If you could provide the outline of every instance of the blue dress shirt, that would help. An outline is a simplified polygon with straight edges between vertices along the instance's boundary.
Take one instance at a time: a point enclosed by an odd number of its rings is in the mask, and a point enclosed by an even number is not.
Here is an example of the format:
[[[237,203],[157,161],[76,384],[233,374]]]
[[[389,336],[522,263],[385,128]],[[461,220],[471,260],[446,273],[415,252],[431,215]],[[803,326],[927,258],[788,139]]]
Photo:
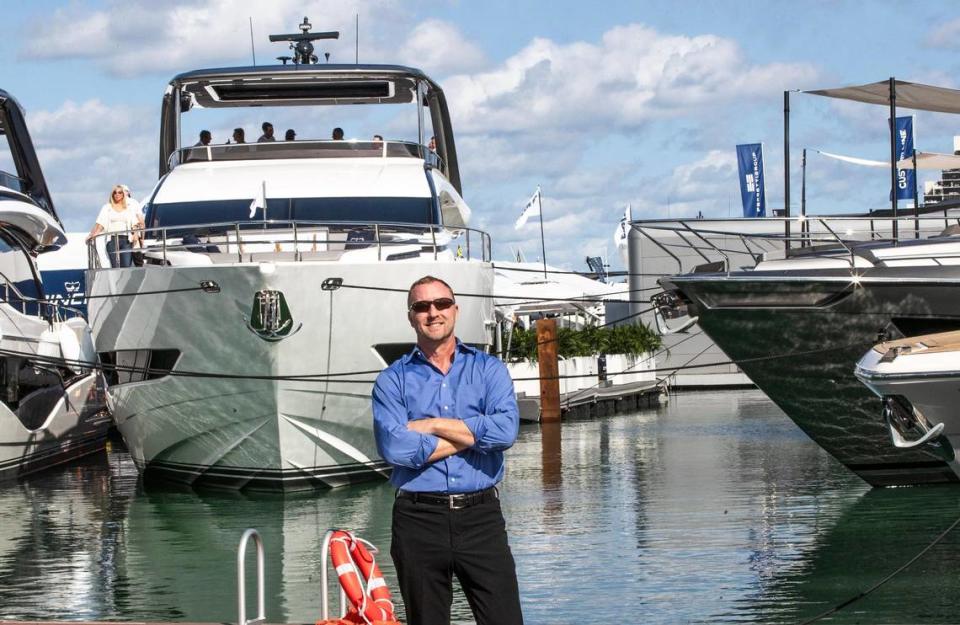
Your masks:
[[[513,445],[518,432],[519,416],[512,380],[505,365],[495,357],[457,341],[452,364],[446,376],[429,362],[418,347],[394,362],[378,376],[373,392],[374,432],[379,453],[393,468],[391,483],[406,491],[441,493],[469,493],[495,486],[502,479],[504,471],[503,451]],[[432,417],[455,418],[462,419],[474,436],[475,444],[470,448],[435,462],[427,462],[439,442],[438,436],[407,430],[408,421]]]

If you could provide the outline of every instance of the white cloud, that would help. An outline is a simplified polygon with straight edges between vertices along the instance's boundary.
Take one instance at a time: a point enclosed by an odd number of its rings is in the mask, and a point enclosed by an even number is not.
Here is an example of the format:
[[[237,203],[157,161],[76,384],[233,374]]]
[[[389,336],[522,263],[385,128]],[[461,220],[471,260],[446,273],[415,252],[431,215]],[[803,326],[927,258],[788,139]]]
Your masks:
[[[124,183],[130,186],[135,196],[142,197],[150,191],[152,182],[157,178],[156,124],[157,116],[149,109],[127,106],[109,106],[96,99],[78,103],[68,100],[56,109],[27,112],[27,121],[46,180],[58,212],[68,230],[89,230],[98,208],[104,203],[113,184]]]
[[[442,20],[430,19],[417,25],[407,37],[398,54],[400,62],[420,68],[430,74],[443,74],[476,70],[486,64],[486,58],[482,50],[475,44],[468,40],[456,26]]]
[[[929,47],[953,50],[960,48],[960,18],[956,18],[939,24],[929,32],[924,43]]]
[[[95,59],[113,76],[128,77],[156,71],[168,72],[199,67],[212,63],[245,64],[250,63],[250,28],[249,17],[253,19],[254,34],[259,63],[274,62],[274,57],[290,53],[280,44],[266,43],[266,34],[297,32],[296,26],[304,15],[304,3],[296,0],[273,0],[268,3],[251,0],[178,0],[160,3],[143,0],[118,1],[112,0],[105,9],[95,10],[84,4],[73,4],[37,19],[30,25],[21,54],[23,58],[58,60],[65,57]],[[341,41],[315,43],[318,56],[326,50],[333,50],[332,61],[353,62],[354,18],[359,13],[361,24],[371,24],[383,20],[388,24],[396,24],[395,0],[373,0],[363,3],[334,3],[313,14],[313,31],[341,30]]]
[[[481,132],[496,129],[506,133],[563,126],[569,133],[630,128],[654,119],[673,118],[759,95],[768,97],[788,86],[792,88],[809,84],[817,74],[812,65],[775,63],[763,65],[749,63],[735,42],[710,35],[693,37],[664,35],[646,26],[637,24],[616,27],[606,32],[598,44],[583,42],[561,44],[539,37],[495,69],[470,75],[462,74],[448,79],[445,84],[460,131]]]

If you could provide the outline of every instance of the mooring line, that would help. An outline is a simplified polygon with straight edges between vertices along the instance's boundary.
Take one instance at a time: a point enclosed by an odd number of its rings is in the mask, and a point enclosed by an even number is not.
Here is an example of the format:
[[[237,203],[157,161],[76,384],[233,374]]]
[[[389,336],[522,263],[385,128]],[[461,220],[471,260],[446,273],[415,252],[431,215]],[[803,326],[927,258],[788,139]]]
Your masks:
[[[953,523],[930,543],[908,561],[865,591],[862,591],[828,610],[798,624],[799,625],[808,625],[820,620],[845,608],[866,597],[885,584],[907,568],[919,559],[928,551],[937,544],[960,524],[960,516]]]

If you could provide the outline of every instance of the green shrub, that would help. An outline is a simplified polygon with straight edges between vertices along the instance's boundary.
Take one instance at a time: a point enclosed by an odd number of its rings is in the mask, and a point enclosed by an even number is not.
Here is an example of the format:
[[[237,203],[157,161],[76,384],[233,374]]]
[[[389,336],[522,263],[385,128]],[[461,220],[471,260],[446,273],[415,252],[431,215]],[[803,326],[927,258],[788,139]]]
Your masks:
[[[661,347],[661,337],[644,324],[630,324],[621,326],[605,327],[587,327],[579,330],[563,327],[558,329],[558,355],[565,358],[581,356],[596,356],[602,354],[623,354],[636,357],[643,353],[654,351]],[[525,330],[517,327],[513,332],[508,360],[514,361],[525,360],[536,363],[538,357],[538,346],[536,328]],[[507,334],[503,338],[503,346],[507,346]]]

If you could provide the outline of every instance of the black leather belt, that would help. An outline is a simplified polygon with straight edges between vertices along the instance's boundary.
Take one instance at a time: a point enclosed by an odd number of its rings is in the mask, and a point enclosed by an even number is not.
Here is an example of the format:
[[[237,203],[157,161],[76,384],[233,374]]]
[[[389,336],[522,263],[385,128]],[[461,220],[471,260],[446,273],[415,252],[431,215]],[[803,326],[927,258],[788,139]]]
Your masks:
[[[397,491],[397,497],[407,499],[419,503],[443,506],[453,510],[464,509],[479,504],[495,500],[500,497],[495,486],[487,489],[471,493],[450,494],[427,492],[417,492],[401,490]]]

